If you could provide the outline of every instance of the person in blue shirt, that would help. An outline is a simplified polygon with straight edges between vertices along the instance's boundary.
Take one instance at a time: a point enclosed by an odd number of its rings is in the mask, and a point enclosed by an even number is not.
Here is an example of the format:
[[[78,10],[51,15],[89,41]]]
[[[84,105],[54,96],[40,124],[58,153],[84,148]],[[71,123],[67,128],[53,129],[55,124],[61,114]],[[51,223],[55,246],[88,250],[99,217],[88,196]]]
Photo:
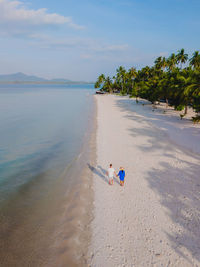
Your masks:
[[[124,185],[125,171],[123,167],[120,167],[120,170],[117,176],[120,178],[120,185],[123,186],[124,186]]]

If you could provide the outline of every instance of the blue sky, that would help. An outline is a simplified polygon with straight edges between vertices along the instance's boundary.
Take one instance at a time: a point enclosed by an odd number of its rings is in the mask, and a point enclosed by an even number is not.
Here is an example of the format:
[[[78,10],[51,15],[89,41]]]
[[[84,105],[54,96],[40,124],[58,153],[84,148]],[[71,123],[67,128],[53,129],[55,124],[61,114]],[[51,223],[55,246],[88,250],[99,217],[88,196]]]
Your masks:
[[[140,68],[146,65],[152,65],[156,57],[160,55],[167,56],[183,47],[190,56],[195,50],[200,50],[200,18],[199,14],[200,6],[200,0],[75,0],[42,0],[22,1],[0,0],[0,74],[12,73],[20,71],[28,74],[41,76],[47,78],[65,78],[76,80],[94,81],[99,74],[114,75],[116,68],[120,65],[129,68],[133,66]]]

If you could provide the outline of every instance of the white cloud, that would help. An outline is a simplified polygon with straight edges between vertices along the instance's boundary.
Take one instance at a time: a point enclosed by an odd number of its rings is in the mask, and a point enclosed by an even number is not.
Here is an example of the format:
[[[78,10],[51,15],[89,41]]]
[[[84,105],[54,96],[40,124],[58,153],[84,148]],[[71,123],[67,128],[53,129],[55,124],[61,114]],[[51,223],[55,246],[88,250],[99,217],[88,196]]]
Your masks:
[[[48,13],[47,9],[45,8],[35,10],[33,9],[28,9],[23,3],[19,1],[1,0],[0,1],[0,25],[6,26],[7,30],[10,30],[11,33],[18,33],[28,31],[28,27],[33,27],[53,25],[65,25],[65,24],[72,28],[79,30],[84,28],[85,27],[74,23],[71,17],[68,17],[64,16],[54,13]]]
[[[166,57],[168,54],[168,52],[161,52],[160,51],[159,56]]]
[[[85,57],[91,57],[91,53],[94,54],[110,53],[121,52],[127,51],[130,47],[126,44],[105,44],[96,40],[89,38],[81,38],[77,37],[71,38],[64,38],[62,37],[58,38],[54,38],[48,35],[42,34],[37,34],[34,33],[27,36],[32,40],[32,44],[35,45],[51,49],[51,48],[56,49],[60,49],[77,48],[82,51],[84,51],[83,55],[88,55]]]
[[[98,45],[94,47],[93,46],[93,50],[97,51],[98,52],[106,52],[107,50],[107,52],[111,51],[109,52],[120,51],[125,51],[130,47],[126,44],[121,44],[123,45],[100,45],[100,46]]]

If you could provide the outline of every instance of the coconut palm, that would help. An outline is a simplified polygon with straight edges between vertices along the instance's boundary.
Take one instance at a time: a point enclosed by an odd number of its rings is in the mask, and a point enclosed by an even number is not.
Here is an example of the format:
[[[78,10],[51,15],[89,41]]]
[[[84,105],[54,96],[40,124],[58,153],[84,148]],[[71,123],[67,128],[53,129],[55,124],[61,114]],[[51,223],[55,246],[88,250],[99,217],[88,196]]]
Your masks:
[[[133,67],[129,69],[127,74],[128,82],[130,85],[129,87],[128,85],[127,92],[129,95],[130,91],[133,91],[134,87],[134,81],[137,75],[137,70]]]
[[[171,76],[171,73],[169,72],[164,72],[162,78],[162,80],[161,78],[159,82],[160,94],[160,99],[161,99],[165,100],[166,104],[166,107],[168,107],[169,97],[170,99],[171,93],[172,81],[173,81],[170,76]]]
[[[105,75],[103,74],[101,74],[98,78],[95,84],[95,88],[100,88],[102,85],[102,88],[105,81]]]
[[[148,80],[152,75],[152,69],[148,66],[147,66],[143,68],[139,71],[137,76],[139,81],[148,81]]]
[[[136,103],[137,101],[137,97],[145,98],[153,103],[162,99],[165,99],[167,105],[169,100],[170,105],[173,105],[177,109],[181,110],[185,108],[185,114],[187,114],[187,109],[189,105],[193,107],[196,112],[200,112],[200,55],[198,50],[194,52],[189,62],[189,67],[182,68],[183,64],[187,63],[188,57],[184,49],[181,49],[176,56],[173,52],[167,59],[160,56],[154,61],[155,65],[152,67],[147,66],[138,71],[134,68],[132,68],[127,71],[124,67],[120,66],[116,71],[116,75],[111,80],[110,76],[105,78],[103,74],[99,76],[95,85],[96,88],[101,87],[101,89],[112,93],[114,89],[118,89],[123,94],[130,94],[136,97]],[[179,69],[176,64],[181,64]]]
[[[165,69],[167,66],[167,59],[164,57],[162,57],[162,60],[161,65],[163,70],[165,70]]]
[[[200,56],[199,51],[195,51],[193,54],[192,58],[190,60],[190,66],[191,66],[195,69],[200,69]]]
[[[120,66],[116,71],[117,72],[116,79],[117,82],[120,88],[120,90],[124,95],[125,91],[125,82],[127,77],[126,76],[126,71],[124,67]]]
[[[180,63],[180,66],[182,70],[182,64],[187,62],[188,58],[188,54],[186,54],[184,49],[182,47],[182,49],[178,51],[178,53],[176,57],[177,59],[177,63]]]
[[[161,55],[160,57],[156,58],[155,62],[154,60],[155,67],[156,69],[161,70],[161,68],[164,66],[162,65],[163,63]]]
[[[105,78],[104,85],[104,89],[110,93],[114,92],[113,91],[113,85],[112,81],[109,76]]]
[[[184,115],[186,115],[187,114],[188,106],[191,102],[192,96],[193,91],[191,86],[193,83],[193,72],[191,68],[187,68],[187,69],[182,70],[178,72],[177,78],[177,82],[179,86],[179,93],[180,105],[184,105],[185,107]]]
[[[170,71],[172,71],[176,66],[177,62],[177,58],[175,54],[176,53],[172,53],[171,55],[167,60],[167,64]]]
[[[193,70],[192,77],[192,84],[191,84],[189,89],[191,90],[192,100],[192,106],[197,113],[200,112],[200,71],[196,70],[194,72]]]

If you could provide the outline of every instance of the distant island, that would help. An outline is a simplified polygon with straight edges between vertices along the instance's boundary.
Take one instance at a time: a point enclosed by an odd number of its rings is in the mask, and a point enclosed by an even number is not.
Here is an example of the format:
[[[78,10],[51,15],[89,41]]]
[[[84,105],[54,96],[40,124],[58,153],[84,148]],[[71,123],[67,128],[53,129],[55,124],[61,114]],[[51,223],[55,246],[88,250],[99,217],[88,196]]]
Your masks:
[[[53,79],[50,80],[35,76],[29,75],[27,75],[21,72],[18,72],[18,73],[2,75],[0,75],[0,84],[93,84],[94,82],[77,81],[73,81],[66,79],[61,78]]]

